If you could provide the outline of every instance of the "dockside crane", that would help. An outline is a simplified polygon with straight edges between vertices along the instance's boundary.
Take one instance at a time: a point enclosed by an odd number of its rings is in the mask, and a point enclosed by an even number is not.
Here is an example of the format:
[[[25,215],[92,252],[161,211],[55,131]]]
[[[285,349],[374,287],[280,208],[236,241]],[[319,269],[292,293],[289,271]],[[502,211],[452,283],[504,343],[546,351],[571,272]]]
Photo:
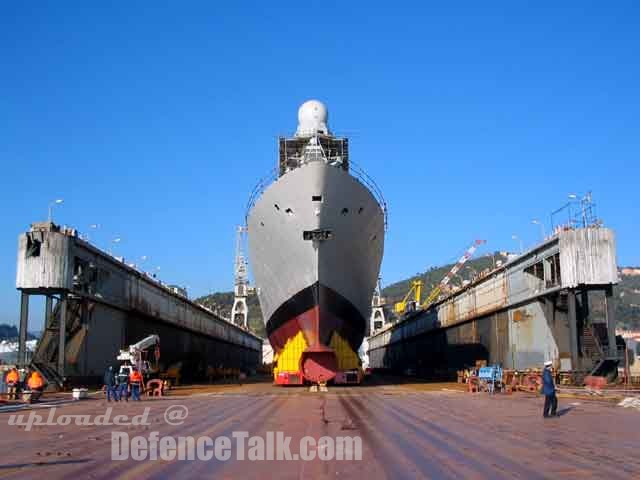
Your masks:
[[[410,289],[401,302],[396,303],[394,307],[396,313],[403,314],[415,309],[426,309],[438,299],[443,290],[451,280],[460,270],[463,266],[473,255],[479,246],[487,242],[484,240],[475,240],[473,244],[468,248],[462,256],[440,282],[439,284],[434,287],[427,297],[423,304],[421,301],[421,291],[424,283],[419,279],[413,281]],[[408,300],[414,292],[414,301],[408,301]]]
[[[231,313],[231,322],[236,325],[241,325],[244,329],[248,328],[248,309],[247,298],[250,291],[247,270],[247,262],[244,253],[243,245],[245,241],[245,237],[247,230],[247,226],[237,226],[237,237],[234,274],[235,272],[234,291],[234,301]]]
[[[369,332],[372,334],[383,327],[386,323],[385,306],[386,308],[386,299],[382,295],[381,277],[378,281],[374,290],[372,298],[370,322],[370,327]]]
[[[421,301],[421,297],[423,284],[422,280],[418,279],[411,282],[411,287],[402,300],[394,305],[394,309],[397,314],[401,314],[410,311],[414,310],[415,308],[419,308]],[[413,300],[410,299],[413,293]]]
[[[135,366],[143,375],[147,375],[151,373],[153,369],[149,361],[145,358],[150,357],[149,352],[153,351],[153,359],[156,366],[160,357],[160,337],[156,334],[151,334],[138,342],[129,346],[120,352],[116,359],[124,362],[119,371],[125,371],[128,375],[131,371],[131,367]]]

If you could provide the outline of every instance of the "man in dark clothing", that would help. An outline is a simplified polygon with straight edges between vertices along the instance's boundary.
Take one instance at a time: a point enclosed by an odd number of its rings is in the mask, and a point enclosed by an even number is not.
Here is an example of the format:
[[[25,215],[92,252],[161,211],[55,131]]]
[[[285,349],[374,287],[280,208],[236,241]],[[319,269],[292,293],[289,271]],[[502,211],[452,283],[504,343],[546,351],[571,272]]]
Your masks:
[[[118,401],[118,397],[116,389],[116,382],[115,373],[111,364],[105,371],[103,380],[106,390],[107,400],[109,403],[113,397],[113,401]]]
[[[544,418],[552,417],[556,417],[557,404],[556,390],[552,373],[552,361],[548,361],[544,363],[544,368],[542,376],[542,392],[545,396],[545,400],[543,414]]]
[[[129,378],[129,374],[127,369],[121,368],[116,378],[117,386],[117,395],[116,397],[118,401],[123,399],[128,402],[128,394]]]

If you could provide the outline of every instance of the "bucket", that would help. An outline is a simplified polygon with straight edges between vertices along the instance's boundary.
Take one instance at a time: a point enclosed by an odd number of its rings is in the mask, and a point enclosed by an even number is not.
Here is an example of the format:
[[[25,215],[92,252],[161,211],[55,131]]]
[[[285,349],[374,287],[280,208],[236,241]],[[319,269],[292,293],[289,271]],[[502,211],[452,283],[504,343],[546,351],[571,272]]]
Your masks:
[[[88,398],[88,390],[85,388],[74,388],[72,392],[72,398],[75,400],[79,400]]]

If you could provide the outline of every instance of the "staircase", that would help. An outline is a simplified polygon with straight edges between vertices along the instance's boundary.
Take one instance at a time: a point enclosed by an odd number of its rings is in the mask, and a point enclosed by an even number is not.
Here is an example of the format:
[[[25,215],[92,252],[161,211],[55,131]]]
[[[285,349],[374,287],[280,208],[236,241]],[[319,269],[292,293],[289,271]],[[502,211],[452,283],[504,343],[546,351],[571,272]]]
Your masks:
[[[36,351],[34,353],[32,363],[41,365],[48,364],[55,364],[57,357],[57,352],[59,344],[59,305],[56,305],[52,313],[51,318],[45,323],[45,328],[37,345]]]
[[[613,381],[617,375],[617,371],[618,361],[608,358],[605,354],[605,348],[603,348],[602,339],[598,331],[591,326],[584,327],[582,338],[582,349],[583,357],[591,359],[593,363],[589,375],[607,377],[608,382]]]
[[[591,327],[584,327],[581,341],[582,349],[582,353],[584,357],[594,359],[592,360],[600,359],[604,357],[602,349],[599,341],[595,336]]]
[[[60,323],[60,305],[58,302],[53,309],[51,317],[45,324],[45,328],[32,358],[31,367],[39,371],[50,386],[63,387],[64,379],[58,370]],[[66,329],[66,345],[81,326],[80,317],[80,312],[81,306],[80,302],[75,302],[70,297],[67,312],[67,318],[65,323]]]
[[[591,376],[595,376],[606,377],[608,383],[614,381],[617,376],[618,361],[611,359],[602,359],[590,373]]]

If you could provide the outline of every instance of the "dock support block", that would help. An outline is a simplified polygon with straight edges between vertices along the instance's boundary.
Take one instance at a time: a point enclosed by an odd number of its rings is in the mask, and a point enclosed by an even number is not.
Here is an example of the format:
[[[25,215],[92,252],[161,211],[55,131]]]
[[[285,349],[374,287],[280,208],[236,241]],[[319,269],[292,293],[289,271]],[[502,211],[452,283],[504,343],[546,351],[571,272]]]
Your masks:
[[[572,365],[571,368],[575,370],[579,368],[578,339],[576,312],[576,296],[574,290],[569,290],[567,299],[568,305],[568,317],[570,341],[570,349]]]
[[[617,356],[616,336],[615,329],[616,325],[615,316],[615,305],[613,299],[613,288],[611,285],[606,288],[605,293],[606,316],[609,350],[609,356]]]
[[[19,329],[19,343],[17,363],[20,367],[26,366],[27,360],[26,362],[27,357],[26,346],[28,327],[29,309],[29,294],[23,291],[21,293],[20,322]]]
[[[66,337],[66,328],[67,306],[67,297],[66,293],[62,293],[60,301],[59,320],[59,337],[58,360],[58,373],[60,377],[64,377],[65,361]]]

